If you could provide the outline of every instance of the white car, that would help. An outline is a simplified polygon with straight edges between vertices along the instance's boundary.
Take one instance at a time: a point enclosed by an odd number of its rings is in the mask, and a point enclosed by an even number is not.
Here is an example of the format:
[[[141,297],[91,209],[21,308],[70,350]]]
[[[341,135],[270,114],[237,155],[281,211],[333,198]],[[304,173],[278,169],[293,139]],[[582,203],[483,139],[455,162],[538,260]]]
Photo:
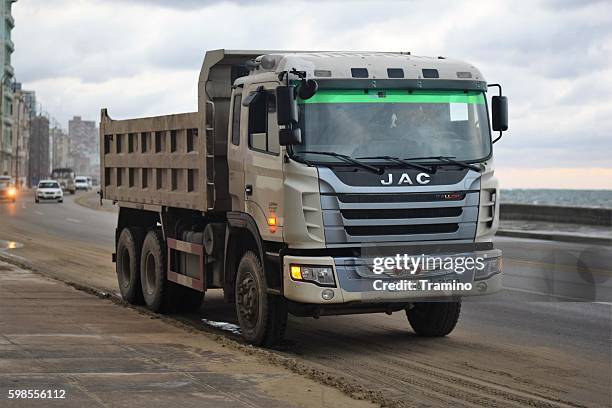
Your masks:
[[[78,190],[85,190],[85,191],[89,190],[89,183],[87,177],[83,176],[79,176],[75,177],[75,189]]]
[[[63,201],[63,193],[60,184],[55,180],[43,180],[38,183],[35,195],[35,202],[38,203],[41,201],[52,201],[54,200],[60,203],[64,202]]]

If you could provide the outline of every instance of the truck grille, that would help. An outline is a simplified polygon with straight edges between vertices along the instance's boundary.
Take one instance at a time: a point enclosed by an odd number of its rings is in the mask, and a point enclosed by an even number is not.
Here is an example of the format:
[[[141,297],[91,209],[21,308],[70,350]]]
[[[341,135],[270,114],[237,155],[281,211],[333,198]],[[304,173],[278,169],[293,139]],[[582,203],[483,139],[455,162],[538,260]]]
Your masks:
[[[337,194],[338,200],[343,203],[386,203],[409,202],[426,202],[443,200],[444,201],[460,201],[464,199],[466,195],[466,192],[460,192],[420,193],[385,194]]]
[[[346,226],[345,229],[346,233],[352,236],[366,236],[389,235],[403,235],[426,234],[434,234],[453,233],[457,231],[459,227],[458,223],[451,223],[447,224],[414,225],[372,226]]]
[[[365,186],[363,182],[350,184],[352,179],[343,174],[340,178],[333,169],[322,167],[319,171],[319,183],[325,242],[328,247],[361,245],[374,246],[381,242],[390,245],[427,242],[454,241],[473,242],[476,232],[480,198],[480,173],[470,171],[441,174],[428,185],[382,186],[375,182]],[[439,184],[441,180],[448,181],[448,184]]]
[[[464,210],[460,207],[449,207],[445,208],[430,208],[408,209],[388,209],[366,210],[353,210],[345,209],[340,211],[342,215],[345,219],[392,219],[415,218],[429,218],[452,217],[457,217],[461,215]]]

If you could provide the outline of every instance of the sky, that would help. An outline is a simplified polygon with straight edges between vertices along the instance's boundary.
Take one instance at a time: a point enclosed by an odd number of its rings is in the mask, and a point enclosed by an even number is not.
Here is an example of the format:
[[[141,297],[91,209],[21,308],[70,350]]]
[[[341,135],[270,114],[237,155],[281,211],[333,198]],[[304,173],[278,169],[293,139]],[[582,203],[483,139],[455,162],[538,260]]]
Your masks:
[[[509,99],[510,129],[494,147],[496,172],[503,188],[557,188],[612,189],[612,0],[465,1],[324,1],[108,0],[21,0],[13,5],[15,51],[12,58],[17,80],[27,89],[35,90],[44,110],[66,128],[68,119],[75,115],[98,122],[101,108],[106,106],[113,119],[197,111],[197,79],[205,51],[218,48],[250,49],[408,51],[417,55],[444,56],[465,60],[478,67],[489,83],[500,83]]]

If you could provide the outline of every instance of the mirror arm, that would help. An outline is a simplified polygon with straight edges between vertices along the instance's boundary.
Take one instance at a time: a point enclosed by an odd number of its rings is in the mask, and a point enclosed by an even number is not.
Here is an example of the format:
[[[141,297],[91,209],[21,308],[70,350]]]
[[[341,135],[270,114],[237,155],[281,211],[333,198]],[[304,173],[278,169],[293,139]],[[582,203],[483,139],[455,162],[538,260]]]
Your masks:
[[[499,94],[498,92],[498,96],[502,96],[502,88],[500,84],[487,84],[487,87],[494,87],[498,88]]]
[[[499,131],[499,136],[495,138],[492,142],[492,144],[494,144],[502,138],[503,132],[501,131]]]

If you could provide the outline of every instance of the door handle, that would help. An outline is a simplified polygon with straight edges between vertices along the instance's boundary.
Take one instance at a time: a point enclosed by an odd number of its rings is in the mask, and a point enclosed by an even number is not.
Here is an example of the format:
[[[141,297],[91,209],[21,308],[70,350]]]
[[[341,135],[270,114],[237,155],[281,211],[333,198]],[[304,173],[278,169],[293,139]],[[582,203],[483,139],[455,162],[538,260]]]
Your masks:
[[[247,196],[251,196],[253,193],[253,186],[249,184],[245,186],[245,193]]]

